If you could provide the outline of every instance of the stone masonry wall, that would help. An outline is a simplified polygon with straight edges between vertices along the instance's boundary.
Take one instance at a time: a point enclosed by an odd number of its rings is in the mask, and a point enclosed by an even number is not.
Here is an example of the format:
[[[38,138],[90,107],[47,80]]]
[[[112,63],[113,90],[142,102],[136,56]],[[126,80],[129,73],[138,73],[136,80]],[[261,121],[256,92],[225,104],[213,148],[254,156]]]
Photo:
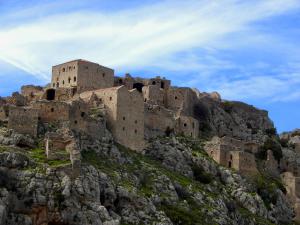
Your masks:
[[[35,137],[37,136],[38,128],[38,120],[39,114],[38,110],[32,108],[24,107],[16,107],[12,106],[9,108],[9,112],[8,129],[12,129],[18,133],[31,135],[31,136]]]

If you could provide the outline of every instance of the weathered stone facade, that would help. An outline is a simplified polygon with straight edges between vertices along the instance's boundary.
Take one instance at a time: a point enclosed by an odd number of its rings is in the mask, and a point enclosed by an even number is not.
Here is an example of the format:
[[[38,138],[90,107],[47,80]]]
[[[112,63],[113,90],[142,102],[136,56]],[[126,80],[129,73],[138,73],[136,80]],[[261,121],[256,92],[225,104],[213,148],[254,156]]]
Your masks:
[[[215,136],[211,141],[206,143],[205,148],[206,152],[217,162],[222,165],[227,167],[236,169],[242,173],[258,173],[257,166],[255,160],[255,155],[246,151],[247,147],[247,143],[230,137],[225,137],[220,138]]]
[[[38,125],[39,111],[35,109],[27,107],[20,107],[10,106],[9,111],[9,113],[8,128],[12,129],[19,133],[26,134],[36,137],[38,133]]]
[[[106,108],[107,122],[108,127],[112,133],[117,142],[135,150],[142,150],[145,144],[144,139],[144,106],[143,99],[140,93],[135,89],[129,91],[125,86],[121,86],[104,89],[99,89],[94,91],[84,92],[80,94],[80,98],[90,100],[91,96],[96,95],[99,102],[104,104]]]
[[[52,88],[60,88],[58,87],[69,88],[76,87],[78,92],[82,92],[84,91],[103,88],[112,87],[114,82],[114,72],[112,69],[99,65],[99,64],[79,59],[58,65],[57,66],[53,66],[52,71],[52,81],[51,79]]]

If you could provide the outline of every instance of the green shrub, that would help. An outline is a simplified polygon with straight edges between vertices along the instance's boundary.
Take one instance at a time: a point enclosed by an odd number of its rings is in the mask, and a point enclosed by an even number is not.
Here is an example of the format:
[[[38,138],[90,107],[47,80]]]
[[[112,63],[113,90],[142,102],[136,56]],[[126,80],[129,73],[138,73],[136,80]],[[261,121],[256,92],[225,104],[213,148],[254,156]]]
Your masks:
[[[265,130],[265,133],[269,136],[273,136],[277,135],[277,131],[276,128],[269,128]]]
[[[205,172],[203,168],[199,166],[195,165],[193,165],[192,168],[195,180],[196,180],[204,184],[209,184],[213,179],[211,175]]]
[[[272,151],[275,159],[279,161],[282,157],[282,152],[281,145],[276,141],[270,138],[268,138],[265,142],[264,144],[259,150],[256,154],[256,157],[262,160],[266,160],[267,156],[267,151],[270,150]]]
[[[222,107],[225,112],[230,113],[232,112],[233,108],[233,103],[228,101],[226,101],[222,103]]]
[[[174,225],[202,225],[207,224],[204,219],[204,217],[199,210],[187,209],[181,206],[177,205],[168,205],[164,204],[161,206],[161,210],[165,212],[167,216],[168,216]]]

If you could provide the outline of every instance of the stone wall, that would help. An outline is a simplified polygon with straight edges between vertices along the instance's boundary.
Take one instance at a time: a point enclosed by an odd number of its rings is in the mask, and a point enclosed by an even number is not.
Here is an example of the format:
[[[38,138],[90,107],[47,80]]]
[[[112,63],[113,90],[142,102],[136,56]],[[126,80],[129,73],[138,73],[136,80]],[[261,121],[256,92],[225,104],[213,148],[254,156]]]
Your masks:
[[[6,98],[6,100],[7,104],[11,105],[20,106],[24,106],[28,103],[27,102],[26,98],[17,92],[14,92],[12,95],[12,96]]]
[[[18,107],[10,106],[9,111],[8,129],[13,129],[13,130],[18,133],[32,135],[30,136],[36,137],[38,133],[38,120],[39,114],[38,110],[32,108],[26,107]]]
[[[148,105],[146,102],[144,111],[145,115],[145,135],[146,139],[156,138],[154,137],[169,135],[175,131],[175,127],[176,123],[174,112],[163,107],[162,106],[149,104]]]
[[[41,122],[49,123],[63,121],[69,121],[70,119],[70,106],[69,104],[65,102],[51,101],[38,101],[33,103],[33,108],[34,108],[39,111],[39,118]]]
[[[229,151],[228,154],[227,158],[228,160],[228,167],[231,167],[237,170],[242,173],[257,173],[257,166],[255,161],[255,157],[254,155],[247,152],[237,151]],[[232,164],[233,165],[229,166],[231,162]]]
[[[176,127],[175,132],[179,134],[183,134],[185,136],[189,136],[195,138],[197,138],[199,135],[199,122],[195,119],[192,117],[184,116],[180,116],[176,121]]]
[[[2,105],[4,106],[0,106],[0,121],[6,121],[8,120],[9,112],[9,107],[6,105]]]
[[[125,86],[116,87],[110,88],[81,93],[80,96],[83,99],[88,99],[93,93],[96,94],[99,101],[105,105],[107,112],[107,122],[108,128],[112,133],[116,141],[125,146],[138,151],[142,150],[144,146],[144,104],[142,96],[138,91],[134,89],[129,91]]]
[[[150,85],[148,86],[144,86],[142,90],[143,94],[144,102],[146,102],[150,104],[152,104],[164,106],[165,102],[165,91],[157,86],[158,85]]]
[[[39,86],[31,85],[26,85],[21,87],[21,93],[29,102],[40,99],[44,92],[44,91],[43,87]]]
[[[112,87],[114,82],[114,71],[111,69],[100,65],[96,63],[89,62],[84,60],[76,60],[69,62],[65,63],[55,66],[53,66],[52,71],[52,79],[51,84],[53,88],[63,87],[64,88],[77,87],[77,91],[80,92],[102,88]]]

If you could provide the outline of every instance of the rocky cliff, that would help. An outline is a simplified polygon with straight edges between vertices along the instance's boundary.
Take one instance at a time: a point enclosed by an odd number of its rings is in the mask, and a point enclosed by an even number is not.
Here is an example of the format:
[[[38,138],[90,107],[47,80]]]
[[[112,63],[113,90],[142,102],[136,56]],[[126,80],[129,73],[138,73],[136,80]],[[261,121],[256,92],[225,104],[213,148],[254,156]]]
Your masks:
[[[210,158],[206,154],[202,148],[204,142],[181,137],[162,138],[153,141],[142,154],[133,152],[114,143],[109,137],[94,143],[94,149],[82,151],[82,163],[79,175],[75,173],[68,161],[52,160],[47,160],[43,151],[37,147],[33,148],[23,144],[32,142],[24,136],[21,147],[2,146],[0,156],[0,224],[11,225],[72,225],[102,224],[106,225],[129,224],[163,224],[167,225],[176,224],[192,225],[203,224],[248,224],[291,224],[293,213],[284,196],[284,189],[279,180],[260,176],[244,178],[233,170],[219,166]],[[12,135],[12,140],[17,144],[22,138]]]

